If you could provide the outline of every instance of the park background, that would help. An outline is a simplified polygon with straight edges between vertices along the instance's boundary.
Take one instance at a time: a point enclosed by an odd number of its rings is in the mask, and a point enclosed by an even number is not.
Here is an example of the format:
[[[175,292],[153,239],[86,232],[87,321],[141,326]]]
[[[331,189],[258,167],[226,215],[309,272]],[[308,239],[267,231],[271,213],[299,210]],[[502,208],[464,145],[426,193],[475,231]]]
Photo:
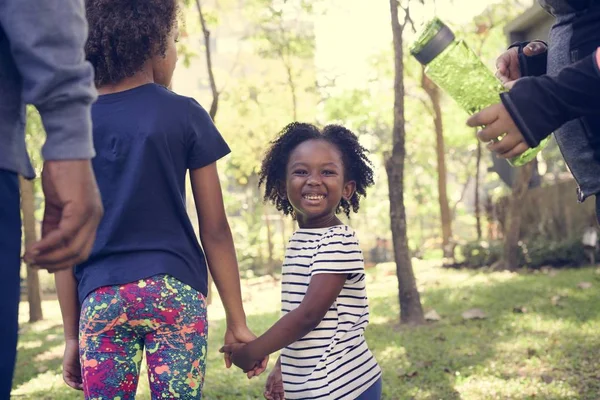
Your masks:
[[[424,76],[422,67],[407,52],[420,24],[437,14],[494,70],[495,59],[512,41],[546,37],[553,18],[529,0],[181,0],[180,56],[172,87],[175,92],[198,99],[209,112],[234,152],[219,163],[226,205],[236,245],[249,326],[259,335],[278,318],[280,269],[287,239],[296,226],[263,201],[256,179],[265,147],[283,126],[294,120],[323,124],[340,123],[355,131],[371,153],[376,182],[359,210],[347,223],[357,230],[366,261],[371,320],[366,337],[384,371],[384,399],[597,399],[600,395],[600,329],[599,300],[600,272],[593,266],[594,254],[584,252],[582,237],[585,231],[596,227],[593,200],[578,205],[575,184],[553,140],[532,163],[516,169],[495,158],[476,140],[474,130],[465,126],[467,115]],[[79,399],[83,396],[63,385],[61,374],[62,328],[52,275],[23,266],[20,341],[13,395],[14,399]],[[266,375],[249,381],[237,370],[225,370],[218,351],[224,332],[224,314],[215,289],[211,293],[208,367],[204,391],[205,399],[261,399]],[[37,239],[44,204],[40,183],[21,180],[24,242]],[[43,165],[38,151],[46,137],[35,109],[28,109],[27,140],[38,173]],[[146,377],[142,375],[138,399],[149,399]],[[190,218],[196,223],[192,196],[187,197]]]

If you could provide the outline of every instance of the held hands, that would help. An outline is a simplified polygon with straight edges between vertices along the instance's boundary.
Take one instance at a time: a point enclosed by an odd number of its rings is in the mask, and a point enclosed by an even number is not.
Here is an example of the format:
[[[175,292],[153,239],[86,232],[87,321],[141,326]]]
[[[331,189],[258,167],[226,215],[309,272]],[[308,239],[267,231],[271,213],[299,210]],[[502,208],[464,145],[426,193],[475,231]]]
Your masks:
[[[242,327],[228,328],[225,334],[224,345],[219,351],[224,354],[224,357],[226,368],[230,368],[232,364],[234,364],[242,369],[246,373],[248,378],[250,379],[263,373],[266,369],[269,357],[267,356],[261,360],[252,360],[252,363],[244,361],[243,366],[238,363],[243,361],[242,358],[242,354],[236,354],[246,346],[244,345],[256,339],[256,337],[245,325]]]
[[[255,360],[250,354],[248,350],[248,346],[245,344],[237,343],[223,346],[219,351],[229,355],[231,362],[238,367],[248,374],[252,373],[255,370],[261,366],[261,360]],[[251,377],[249,374],[248,376],[250,379]]]

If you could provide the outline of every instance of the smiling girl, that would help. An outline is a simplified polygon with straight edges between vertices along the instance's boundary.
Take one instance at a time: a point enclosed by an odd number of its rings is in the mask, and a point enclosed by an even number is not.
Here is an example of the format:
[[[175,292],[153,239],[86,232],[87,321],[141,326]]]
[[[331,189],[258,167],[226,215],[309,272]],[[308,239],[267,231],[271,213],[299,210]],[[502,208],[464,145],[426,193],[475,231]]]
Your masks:
[[[265,199],[273,202],[279,211],[296,219],[299,228],[289,241],[282,270],[282,318],[260,337],[249,343],[224,346],[221,351],[231,354],[233,363],[245,371],[251,370],[267,355],[281,350],[281,355],[267,382],[265,397],[269,399],[362,399],[376,400],[381,398],[381,371],[364,338],[364,332],[369,320],[363,256],[354,231],[340,221],[337,214],[342,211],[349,216],[351,210],[357,213],[361,196],[365,196],[367,187],[373,184],[373,173],[365,151],[353,133],[341,126],[330,125],[321,130],[310,124],[292,123],[286,127],[273,143],[262,165],[260,182],[265,184]]]

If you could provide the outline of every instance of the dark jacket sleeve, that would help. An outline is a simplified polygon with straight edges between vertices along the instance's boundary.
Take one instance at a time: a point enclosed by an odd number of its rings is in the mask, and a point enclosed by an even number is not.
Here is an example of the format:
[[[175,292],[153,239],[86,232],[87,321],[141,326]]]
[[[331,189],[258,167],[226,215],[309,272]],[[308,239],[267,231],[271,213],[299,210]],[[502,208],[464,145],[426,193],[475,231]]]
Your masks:
[[[529,76],[539,76],[547,73],[547,57],[548,53],[547,50],[539,54],[531,56],[527,56],[522,50],[532,41],[525,41],[523,42],[516,42],[510,45],[507,49],[517,48],[519,64],[520,73],[522,77]],[[534,40],[534,42],[539,42],[548,47],[547,43],[541,40]]]
[[[87,25],[83,0],[0,0],[0,26],[9,42],[12,56],[23,81],[22,97],[24,102],[36,106],[41,115],[47,135],[47,139],[42,150],[42,155],[46,160],[67,159],[88,159],[94,156],[92,139],[90,109],[96,95],[93,79],[93,70],[90,64],[85,61],[84,46],[87,36]]]
[[[536,147],[541,141],[566,122],[581,117],[595,115],[600,115],[600,71],[595,53],[564,69],[554,78],[546,75],[537,77],[525,77],[517,81],[509,92],[501,94],[502,101],[530,147]]]

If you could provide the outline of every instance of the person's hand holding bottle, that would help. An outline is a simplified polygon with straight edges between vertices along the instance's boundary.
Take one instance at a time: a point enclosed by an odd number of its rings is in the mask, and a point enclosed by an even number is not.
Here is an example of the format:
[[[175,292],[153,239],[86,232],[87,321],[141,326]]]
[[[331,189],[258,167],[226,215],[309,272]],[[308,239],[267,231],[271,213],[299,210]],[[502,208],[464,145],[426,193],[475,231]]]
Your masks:
[[[521,75],[518,56],[518,47],[512,47],[499,56],[496,61],[496,69],[497,67],[496,75],[509,90],[517,79],[521,78]],[[544,42],[536,41],[532,41],[523,48],[523,53],[529,57],[541,54],[548,50]]]
[[[477,135],[481,141],[488,143],[488,149],[498,154],[500,158],[510,159],[519,156],[530,148],[522,134],[503,104],[500,102],[485,108],[467,120],[467,125],[473,127],[486,126]],[[505,87],[510,90],[521,76],[518,53],[518,47],[512,47],[499,56],[496,61],[496,77],[501,80]],[[532,41],[523,48],[523,54],[529,57],[541,54],[548,50],[546,45],[539,41]],[[502,136],[501,140],[495,140]]]

